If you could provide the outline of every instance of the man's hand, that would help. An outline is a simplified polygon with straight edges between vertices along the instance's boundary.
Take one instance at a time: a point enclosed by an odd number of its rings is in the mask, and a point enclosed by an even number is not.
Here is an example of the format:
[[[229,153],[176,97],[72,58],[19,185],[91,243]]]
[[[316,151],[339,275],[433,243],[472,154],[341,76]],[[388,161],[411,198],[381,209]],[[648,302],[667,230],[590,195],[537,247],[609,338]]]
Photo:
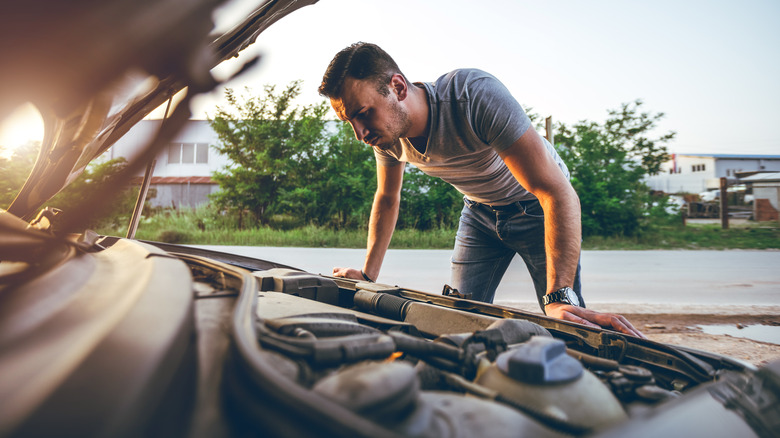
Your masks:
[[[567,321],[574,322],[597,328],[610,328],[616,331],[641,338],[648,339],[644,335],[631,324],[626,318],[621,315],[599,312],[576,306],[560,303],[551,303],[545,307],[546,315]]]
[[[352,268],[338,267],[333,267],[333,277],[341,277],[365,281],[363,276],[361,270]]]

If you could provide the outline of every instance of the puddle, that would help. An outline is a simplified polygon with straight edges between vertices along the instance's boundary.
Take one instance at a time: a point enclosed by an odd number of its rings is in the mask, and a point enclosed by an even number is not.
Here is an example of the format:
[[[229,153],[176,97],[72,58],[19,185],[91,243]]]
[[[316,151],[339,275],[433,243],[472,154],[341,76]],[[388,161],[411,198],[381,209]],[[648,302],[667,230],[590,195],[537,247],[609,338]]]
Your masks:
[[[758,324],[754,325],[744,326],[740,329],[734,324],[720,324],[716,325],[697,325],[704,333],[714,335],[728,335],[733,337],[746,338],[751,340],[765,342],[780,345],[780,326],[774,326]]]

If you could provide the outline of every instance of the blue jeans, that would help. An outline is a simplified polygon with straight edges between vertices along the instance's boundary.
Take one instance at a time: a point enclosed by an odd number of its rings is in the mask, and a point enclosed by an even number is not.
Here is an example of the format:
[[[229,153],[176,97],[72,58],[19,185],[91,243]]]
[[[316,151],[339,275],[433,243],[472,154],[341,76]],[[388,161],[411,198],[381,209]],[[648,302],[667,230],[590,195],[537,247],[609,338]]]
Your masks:
[[[542,298],[546,293],[546,257],[544,231],[544,212],[538,200],[520,201],[510,205],[495,208],[463,198],[465,203],[462,211],[454,249],[451,261],[451,277],[452,287],[458,289],[460,293],[472,295],[472,299],[489,303],[493,301],[496,289],[515,254],[519,254],[524,261],[532,278],[540,307],[544,310]],[[573,288],[580,300],[581,306],[586,306],[581,295],[580,266],[578,262]]]

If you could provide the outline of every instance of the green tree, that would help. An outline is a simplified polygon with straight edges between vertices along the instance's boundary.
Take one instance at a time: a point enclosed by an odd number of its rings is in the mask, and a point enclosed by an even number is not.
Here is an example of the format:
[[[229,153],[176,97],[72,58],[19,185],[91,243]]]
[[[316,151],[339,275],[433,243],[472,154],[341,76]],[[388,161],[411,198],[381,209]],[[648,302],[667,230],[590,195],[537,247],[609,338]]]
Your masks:
[[[321,196],[321,203],[326,210],[322,215],[323,224],[327,222],[339,228],[361,226],[367,223],[376,187],[376,170],[373,150],[355,138],[353,131],[349,124],[344,122],[337,122],[337,130],[329,137],[327,146],[328,158],[322,169],[323,173]]]
[[[40,146],[40,142],[29,142],[16,148],[9,154],[4,147],[0,146],[0,207],[6,209],[15,198],[28,176],[36,160]]]
[[[293,101],[300,93],[300,81],[294,81],[279,93],[274,86],[266,85],[262,96],[252,96],[249,88],[243,97],[237,96],[231,88],[224,92],[230,108],[218,107],[211,124],[221,141],[214,148],[231,160],[231,164],[222,171],[214,173],[213,178],[220,184],[220,190],[212,197],[218,208],[239,212],[240,218],[246,210],[259,222],[266,224],[273,214],[281,212],[283,206],[314,199],[310,194],[300,190],[310,187],[324,158],[326,151],[324,115],[328,109],[325,103],[301,107],[293,106]]]
[[[109,161],[92,163],[73,181],[44,205],[65,210],[90,198],[127,164],[125,158],[118,158]],[[28,176],[37,158],[40,148],[40,142],[30,142],[20,147],[15,149],[8,159],[6,154],[0,153],[0,202],[6,208],[15,198]],[[105,200],[110,205],[107,213],[104,217],[94,218],[89,224],[82,224],[86,227],[98,227],[106,225],[119,225],[126,222],[132,212],[138,188],[128,188]]]
[[[661,163],[668,159],[666,143],[675,137],[674,131],[655,137],[650,136],[664,113],[641,112],[642,100],[622,105],[619,109],[608,111],[609,117],[603,125],[590,121],[582,121],[570,127],[557,123],[555,137],[556,147],[569,168],[572,176],[571,181],[580,198],[582,209],[583,235],[635,235],[641,232],[641,220],[651,201],[648,188],[642,181],[644,176],[658,173]]]
[[[45,205],[65,210],[73,206],[80,205],[86,200],[96,196],[106,184],[128,164],[125,158],[120,157],[108,161],[91,163],[77,178],[49,201]],[[115,192],[110,198],[102,201],[109,204],[107,209],[103,210],[102,216],[92,218],[90,222],[82,225],[89,228],[114,227],[126,226],[133,211],[139,187],[129,186]]]
[[[404,183],[402,189],[401,203],[398,224],[399,228],[412,228],[424,230],[440,227],[456,227],[463,202],[463,196],[450,184],[440,179],[425,174],[414,166],[407,166],[404,177]]]

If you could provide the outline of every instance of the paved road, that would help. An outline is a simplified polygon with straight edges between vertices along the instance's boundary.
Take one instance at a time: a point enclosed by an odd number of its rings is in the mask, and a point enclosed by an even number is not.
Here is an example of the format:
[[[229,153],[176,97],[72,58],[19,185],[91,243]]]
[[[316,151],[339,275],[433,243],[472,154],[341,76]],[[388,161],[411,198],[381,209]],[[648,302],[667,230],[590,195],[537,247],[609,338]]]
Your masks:
[[[705,306],[780,306],[780,251],[729,250],[725,251],[586,251],[582,253],[583,293],[589,307],[605,304],[649,305],[653,307],[673,305],[682,307]],[[414,289],[438,293],[449,280],[449,250],[389,250],[378,282]],[[362,266],[365,251],[361,249],[285,248],[269,247],[201,246],[207,248],[278,262],[316,273],[331,274],[333,266]],[[496,294],[496,303],[533,304],[535,299],[531,280],[521,260],[517,257],[510,266]]]

